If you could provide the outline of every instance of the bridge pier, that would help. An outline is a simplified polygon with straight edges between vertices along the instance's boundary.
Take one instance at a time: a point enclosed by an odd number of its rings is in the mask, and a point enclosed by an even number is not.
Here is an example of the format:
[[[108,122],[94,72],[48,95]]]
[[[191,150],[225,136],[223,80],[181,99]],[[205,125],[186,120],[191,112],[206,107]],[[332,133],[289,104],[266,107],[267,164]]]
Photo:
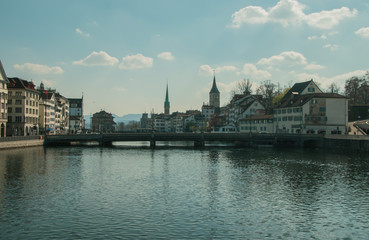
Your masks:
[[[150,148],[155,148],[156,146],[156,141],[152,139],[151,141],[150,139]]]
[[[150,144],[150,148],[152,148],[152,149],[156,147],[156,143],[154,133],[151,134]]]

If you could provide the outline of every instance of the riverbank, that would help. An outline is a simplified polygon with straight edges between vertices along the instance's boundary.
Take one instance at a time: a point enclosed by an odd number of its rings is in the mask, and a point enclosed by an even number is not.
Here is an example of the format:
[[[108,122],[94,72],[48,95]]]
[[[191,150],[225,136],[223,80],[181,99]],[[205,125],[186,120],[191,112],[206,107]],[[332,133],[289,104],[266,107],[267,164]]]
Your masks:
[[[12,137],[0,138],[0,150],[18,148],[22,148],[29,147],[40,146],[44,145],[44,140],[43,136],[35,135],[33,136],[20,136]]]
[[[25,140],[17,141],[1,142],[0,145],[0,150],[6,149],[21,148],[28,147],[41,146],[44,144],[44,140],[40,139],[36,140]]]

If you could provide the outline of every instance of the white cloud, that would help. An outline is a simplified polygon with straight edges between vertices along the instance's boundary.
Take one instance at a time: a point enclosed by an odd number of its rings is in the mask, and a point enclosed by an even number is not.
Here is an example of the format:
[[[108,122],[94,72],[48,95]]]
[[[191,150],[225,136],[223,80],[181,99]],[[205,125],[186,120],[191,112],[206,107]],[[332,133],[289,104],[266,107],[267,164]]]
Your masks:
[[[241,72],[252,79],[260,80],[264,80],[270,78],[271,76],[271,74],[267,71],[257,69],[257,67],[253,64],[246,63],[243,68],[243,72]]]
[[[120,65],[119,66],[120,69],[125,69],[129,70],[147,68],[151,68],[153,64],[153,59],[149,57],[146,57],[141,54],[135,54],[137,55],[133,55],[127,56],[122,58],[122,61]]]
[[[275,6],[267,10],[258,6],[248,6],[239,10],[232,14],[232,22],[231,26],[235,28],[240,28],[243,23],[252,24],[263,24],[269,22],[274,22],[282,24],[285,27],[298,24],[305,22],[311,27],[322,29],[330,29],[339,24],[344,19],[353,17],[357,15],[357,9],[350,10],[348,7],[343,7],[339,9],[335,9],[328,11],[324,11],[308,14],[303,13],[305,6],[296,0],[280,0]]]
[[[354,33],[362,37],[363,38],[369,38],[369,27],[365,27],[367,28],[361,28]]]
[[[90,34],[89,33],[85,33],[81,30],[79,28],[75,28],[77,29],[75,30],[77,34],[78,34],[84,37],[88,37],[86,38],[90,37]]]
[[[84,59],[78,61],[74,61],[73,64],[87,66],[112,66],[118,63],[119,61],[117,58],[113,57],[110,56],[110,55],[103,51],[97,52],[94,51]]]
[[[323,48],[327,48],[331,50],[332,51],[336,51],[337,50],[339,46],[336,44],[327,44],[323,46]]]
[[[320,35],[322,36],[310,36],[309,35],[308,40],[314,40],[323,39],[327,39],[327,36],[324,34]]]
[[[304,19],[305,15],[303,11],[305,7],[304,5],[295,0],[280,0],[282,1],[278,2],[276,6],[272,7],[269,13],[269,17],[270,21],[275,22],[281,23],[283,26],[294,25],[299,23]]]
[[[328,88],[330,84],[335,83],[336,83],[343,91],[346,80],[347,80],[354,76],[358,76],[360,77],[365,75],[367,71],[365,70],[358,70],[350,72],[331,77],[323,77],[317,74],[302,73],[294,75],[296,76],[298,81],[306,81],[312,79],[315,81],[319,82],[323,88]]]
[[[318,13],[313,13],[306,16],[306,22],[309,26],[321,29],[330,29],[337,25],[343,20],[346,18],[350,18],[356,16],[358,11],[354,8],[352,11],[348,8],[346,7],[342,7],[342,8],[329,11],[322,11]]]
[[[257,24],[262,24],[267,22],[268,20],[268,12],[263,9],[262,7],[253,6],[249,6],[244,8],[243,8],[236,12],[232,14],[232,27],[236,28],[240,28],[242,24],[242,23]]]
[[[216,67],[214,70],[211,66],[207,65],[201,65],[199,69],[199,74],[202,75],[213,75],[215,70],[215,73],[230,72],[235,72],[237,71],[237,67],[229,65]]]
[[[164,52],[159,54],[156,56],[160,59],[161,59],[165,60],[170,61],[174,60],[174,57],[171,52]]]
[[[26,63],[22,65],[17,64],[13,65],[14,69],[22,71],[27,72],[34,74],[44,75],[45,74],[63,74],[64,72],[62,68],[57,66],[53,67],[50,67],[45,65],[29,63]]]
[[[307,70],[317,70],[325,68],[324,66],[317,64],[313,63],[309,63],[311,64],[306,65],[304,69]]]
[[[267,58],[263,58],[259,60],[257,64],[271,66],[279,66],[286,65],[284,66],[295,65],[304,65],[308,64],[306,59],[301,53],[292,51],[286,51],[277,55]]]

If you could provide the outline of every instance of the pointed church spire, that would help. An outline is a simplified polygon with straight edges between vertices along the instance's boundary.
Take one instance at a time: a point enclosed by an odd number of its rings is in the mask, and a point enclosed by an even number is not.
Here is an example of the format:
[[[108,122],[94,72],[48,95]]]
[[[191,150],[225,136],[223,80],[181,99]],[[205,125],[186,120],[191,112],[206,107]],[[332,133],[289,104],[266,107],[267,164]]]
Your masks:
[[[170,104],[169,99],[168,88],[168,84],[167,82],[166,92],[166,96],[164,104],[164,114],[169,114],[170,112]]]
[[[220,93],[217,87],[215,77],[215,71],[214,74],[213,83],[210,93]]]

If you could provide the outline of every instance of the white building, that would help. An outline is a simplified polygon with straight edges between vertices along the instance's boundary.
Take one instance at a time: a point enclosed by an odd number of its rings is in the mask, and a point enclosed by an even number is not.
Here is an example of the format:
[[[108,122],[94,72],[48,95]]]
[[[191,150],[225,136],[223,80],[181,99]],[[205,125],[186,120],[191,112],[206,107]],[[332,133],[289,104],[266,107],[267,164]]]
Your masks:
[[[277,108],[274,109],[274,120],[275,132],[294,133],[315,133],[338,134],[343,134],[347,133],[348,119],[348,102],[347,98],[341,95],[332,93],[323,93],[312,79],[311,81],[295,84],[286,94],[280,102]]]
[[[246,118],[253,116],[259,116],[265,114],[265,109],[260,100],[261,96],[256,95],[252,95],[247,90],[242,94],[236,94],[233,98],[228,106],[226,114],[226,121],[227,125],[234,126],[238,130],[240,130],[240,120]]]
[[[2,64],[0,60],[0,137],[5,137],[6,135],[6,129],[8,118],[7,110],[8,106],[8,96],[7,83],[9,82],[8,80]]]
[[[273,115],[261,115],[257,116],[251,116],[240,120],[240,126],[239,124],[240,132],[247,133],[273,133],[275,128],[274,125],[273,119]]]
[[[72,133],[78,133],[83,131],[85,127],[85,124],[83,116],[83,97],[81,98],[68,98],[69,104],[69,132]]]

